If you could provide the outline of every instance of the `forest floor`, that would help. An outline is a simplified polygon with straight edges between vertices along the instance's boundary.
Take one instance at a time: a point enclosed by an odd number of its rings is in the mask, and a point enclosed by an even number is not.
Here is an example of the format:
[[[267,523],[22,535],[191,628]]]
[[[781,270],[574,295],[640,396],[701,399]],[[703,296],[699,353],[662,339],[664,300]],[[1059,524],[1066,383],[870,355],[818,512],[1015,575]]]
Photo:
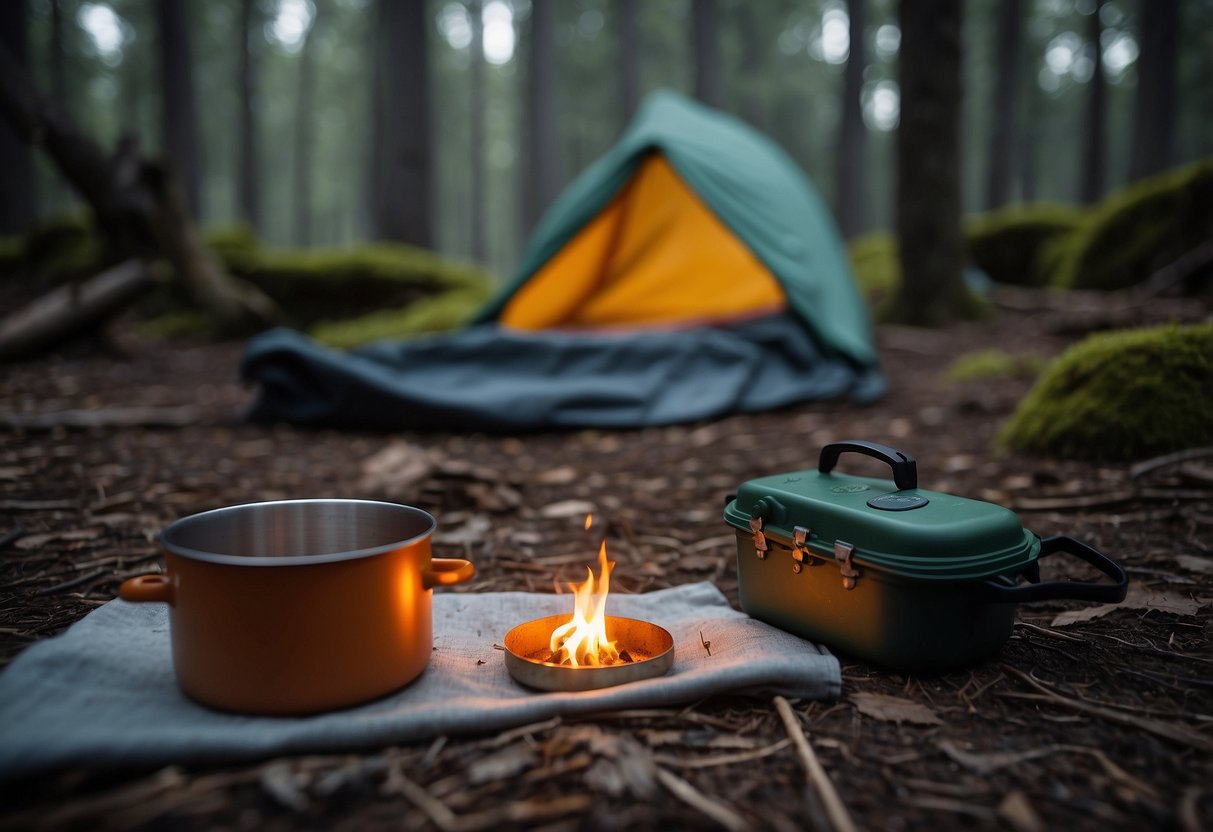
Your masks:
[[[462,591],[531,590],[545,592],[583,567],[566,556],[585,547],[579,501],[605,521],[616,570],[611,589],[631,593],[709,579],[737,604],[734,537],[720,517],[721,500],[747,478],[814,466],[819,447],[833,439],[864,438],[903,448],[917,457],[922,487],[1008,504],[1039,535],[1069,533],[1121,559],[1133,582],[1129,601],[1081,622],[1054,622],[1062,611],[1095,607],[1055,602],[1022,606],[1011,640],[997,656],[954,672],[907,676],[843,657],[840,699],[792,702],[795,717],[858,828],[887,830],[994,826],[1013,830],[1213,827],[1213,496],[1208,459],[1149,470],[995,454],[994,436],[1032,382],[1024,378],[953,382],[944,373],[956,356],[986,347],[1050,358],[1090,330],[1209,316],[1207,301],[1127,301],[1122,298],[1000,290],[998,319],[932,331],[882,326],[877,335],[891,391],[871,407],[836,401],[677,427],[522,435],[370,434],[247,425],[237,418],[252,394],[237,379],[239,344],[163,344],[142,340],[119,321],[106,344],[84,344],[0,372],[0,549],[0,663],[112,600],[123,578],[161,568],[154,533],[180,515],[253,500],[310,496],[378,497],[419,504],[440,518],[435,554],[473,558],[479,577]],[[222,766],[175,766],[158,770],[71,770],[0,786],[0,828],[255,829],[741,828],[791,830],[832,826],[772,698],[722,697],[674,708],[551,721],[499,737],[444,738],[418,745]],[[394,478],[374,473],[384,451],[427,461]],[[857,457],[849,471],[876,473]]]

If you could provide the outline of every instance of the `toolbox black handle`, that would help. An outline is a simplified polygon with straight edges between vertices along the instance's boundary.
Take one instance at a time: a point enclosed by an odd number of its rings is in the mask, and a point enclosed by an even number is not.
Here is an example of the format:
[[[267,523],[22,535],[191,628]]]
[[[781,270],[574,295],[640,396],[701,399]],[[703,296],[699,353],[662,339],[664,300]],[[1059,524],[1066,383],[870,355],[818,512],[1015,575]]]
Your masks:
[[[1109,603],[1118,603],[1126,597],[1128,582],[1127,574],[1116,561],[1086,544],[1064,535],[1042,539],[1038,560],[1059,552],[1070,554],[1088,563],[1113,580],[1113,584],[1101,583],[1096,584],[1077,581],[1039,581],[1039,570],[1035,569],[1028,573],[1029,583],[1015,586],[988,580],[983,584],[991,601],[1014,603],[1064,599],[1098,601]]]
[[[917,487],[916,458],[888,446],[862,440],[843,440],[825,445],[822,449],[819,461],[819,472],[828,474],[836,465],[841,454],[845,452],[855,452],[878,459],[891,465],[894,481],[899,490],[913,489]]]

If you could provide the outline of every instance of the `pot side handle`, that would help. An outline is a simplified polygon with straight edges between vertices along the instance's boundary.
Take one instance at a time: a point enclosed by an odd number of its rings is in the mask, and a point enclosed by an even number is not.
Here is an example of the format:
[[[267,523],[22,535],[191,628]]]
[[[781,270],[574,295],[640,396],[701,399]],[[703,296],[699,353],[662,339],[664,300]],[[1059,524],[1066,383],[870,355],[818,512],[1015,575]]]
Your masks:
[[[426,589],[431,589],[437,586],[453,585],[471,580],[475,574],[475,567],[473,563],[464,559],[440,558],[432,558],[429,569],[423,572],[423,583]]]
[[[173,598],[173,587],[171,578],[167,575],[161,574],[149,574],[128,579],[121,584],[118,595],[124,600],[135,603],[160,602],[172,604]]]
[[[1115,583],[1089,583],[1078,581],[1061,581],[1033,582],[1015,586],[1011,586],[993,581],[984,581],[984,586],[988,600],[995,602],[1016,603],[1063,599],[1097,601],[1108,603],[1118,603],[1126,597],[1128,582],[1127,574],[1116,561],[1084,543],[1064,535],[1042,539],[1039,559],[1059,552],[1072,555],[1088,563],[1113,580]]]
[[[842,440],[827,444],[821,450],[818,469],[823,474],[831,472],[836,465],[842,452],[853,452],[872,457],[889,464],[892,469],[894,481],[899,490],[917,489],[917,474],[915,458],[899,450],[880,444],[863,440]]]

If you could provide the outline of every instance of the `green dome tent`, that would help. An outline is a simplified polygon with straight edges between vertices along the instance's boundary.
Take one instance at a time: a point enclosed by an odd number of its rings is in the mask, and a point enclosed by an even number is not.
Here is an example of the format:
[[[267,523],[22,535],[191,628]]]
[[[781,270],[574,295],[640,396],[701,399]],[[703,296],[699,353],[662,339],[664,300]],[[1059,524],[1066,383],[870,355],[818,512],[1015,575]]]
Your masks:
[[[669,91],[650,95],[617,145],[582,173],[553,204],[534,231],[515,276],[467,330],[410,342],[382,342],[347,353],[332,352],[289,330],[274,330],[251,341],[241,371],[263,387],[250,416],[256,419],[370,428],[519,429],[542,427],[627,427],[694,420],[849,394],[860,401],[878,397],[884,389],[867,314],[833,221],[804,174],[775,143],[743,123]]]

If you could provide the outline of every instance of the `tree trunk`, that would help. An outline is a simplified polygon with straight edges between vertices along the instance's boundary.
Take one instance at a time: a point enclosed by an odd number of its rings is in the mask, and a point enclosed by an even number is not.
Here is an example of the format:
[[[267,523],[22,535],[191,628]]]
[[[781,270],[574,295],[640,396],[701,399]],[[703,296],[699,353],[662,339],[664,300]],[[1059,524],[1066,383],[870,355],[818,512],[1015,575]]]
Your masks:
[[[1106,164],[1106,83],[1104,78],[1101,37],[1102,33],[1101,13],[1108,0],[1099,0],[1088,21],[1088,37],[1093,46],[1093,70],[1087,97],[1087,112],[1083,159],[1083,176],[1081,190],[1081,202],[1094,204],[1102,198],[1104,191],[1104,172]]]
[[[195,110],[188,0],[158,0],[157,11],[162,106],[161,111],[162,145],[184,189],[187,206],[192,216],[199,217],[201,204],[197,135],[198,131]]]
[[[1021,84],[1021,60],[1023,17],[1021,0],[1004,0],[1000,6],[997,19],[996,70],[987,181],[986,206],[988,210],[1000,207],[1009,201],[1013,174],[1016,167],[1014,155],[1015,145],[1013,138],[1016,132]]]
[[[560,185],[560,149],[557,128],[557,109],[553,42],[554,38],[554,11],[553,0],[532,0],[530,39],[530,60],[527,95],[526,163],[528,170],[526,185],[526,216],[528,228],[532,228],[556,196]]]
[[[312,188],[312,166],[314,123],[314,50],[312,46],[312,37],[317,24],[314,17],[309,32],[304,35],[299,56],[298,92],[296,102],[295,146],[293,180],[294,239],[297,245],[304,247],[311,246]]]
[[[430,98],[427,42],[430,22],[425,2],[398,2],[394,0],[379,0],[376,45],[372,153],[375,169],[372,173],[372,225],[377,238],[431,247],[433,231],[430,206],[432,151],[430,131]]]
[[[865,225],[865,173],[864,156],[866,132],[862,111],[861,94],[866,63],[865,36],[865,0],[849,0],[848,6],[850,39],[849,52],[844,78],[839,128],[835,159],[836,210],[839,224],[844,238],[850,238],[862,232]]]
[[[1140,29],[1139,34],[1140,53],[1137,62],[1137,81],[1132,148],[1129,179],[1134,180],[1166,169],[1174,163],[1177,85],[1178,40],[1180,20],[1179,0],[1141,0],[1139,8]]]
[[[238,129],[240,142],[238,184],[239,216],[257,232],[261,228],[257,149],[256,103],[257,58],[254,45],[263,41],[259,30],[260,17],[257,13],[257,0],[241,0],[240,30],[242,47],[239,64],[239,80],[240,104]]]
[[[472,38],[470,46],[469,82],[470,92],[469,134],[470,144],[469,172],[470,180],[470,207],[471,255],[473,260],[479,263],[486,263],[487,257],[485,195],[484,111],[485,107],[485,61],[483,47],[483,7],[480,0],[469,0],[468,9],[471,19]]]
[[[639,104],[640,88],[636,16],[636,0],[619,0],[617,6],[618,22],[617,37],[620,89],[620,103],[625,126],[631,120]]]
[[[767,121],[764,105],[764,97],[758,93],[765,86],[764,62],[768,49],[761,36],[763,29],[763,10],[754,3],[745,3],[736,7],[737,23],[741,44],[739,72],[744,84],[743,96],[739,109],[742,116],[753,126],[765,130]]]
[[[897,133],[896,221],[902,281],[898,291],[884,312],[888,320],[919,325],[937,325],[958,317],[968,317],[976,313],[976,303],[962,282],[963,244],[961,228],[960,123],[961,91],[961,0],[900,0],[899,18],[902,31],[899,71],[901,93],[900,124]]]
[[[80,284],[60,286],[21,309],[0,320],[0,361],[36,354],[52,347],[64,340],[96,329],[156,284],[155,274],[141,260],[128,260]]]
[[[20,234],[26,232],[37,215],[35,200],[34,158],[30,148],[10,125],[0,125],[0,169],[3,173],[3,185],[0,189],[0,235]],[[0,42],[11,54],[22,70],[28,73],[30,62],[28,26],[26,3],[22,0],[0,3]]]
[[[723,93],[720,49],[717,22],[717,12],[715,0],[693,0],[692,12],[693,45],[695,68],[694,85],[695,97],[707,105],[717,108],[723,107]]]
[[[273,303],[253,286],[230,278],[200,238],[188,209],[185,196],[170,168],[161,163],[148,162],[139,156],[134,140],[125,136],[111,158],[39,96],[27,74],[13,60],[6,49],[0,48],[0,110],[27,142],[42,147],[64,176],[90,205],[115,258],[165,258],[173,265],[175,275],[189,294],[209,312],[222,332],[236,334],[272,323],[278,316]]]

